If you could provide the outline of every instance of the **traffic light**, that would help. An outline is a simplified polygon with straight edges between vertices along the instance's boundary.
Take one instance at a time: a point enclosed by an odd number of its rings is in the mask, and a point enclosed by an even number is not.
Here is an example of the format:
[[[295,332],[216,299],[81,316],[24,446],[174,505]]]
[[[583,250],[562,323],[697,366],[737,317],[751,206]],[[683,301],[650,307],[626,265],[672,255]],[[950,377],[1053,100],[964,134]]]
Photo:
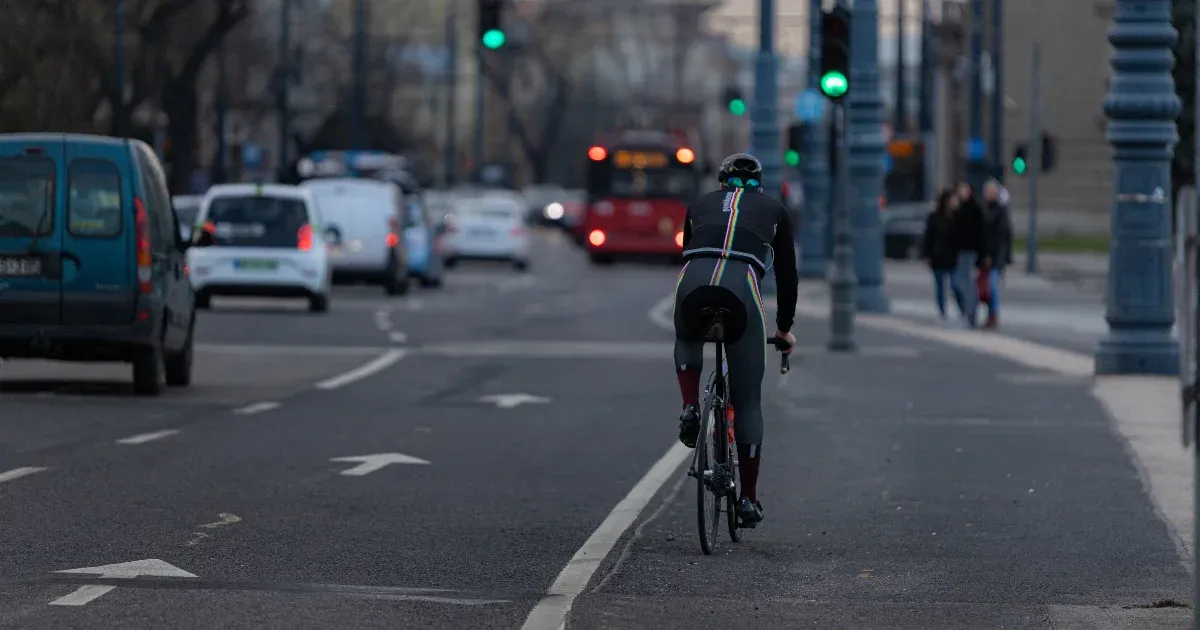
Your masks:
[[[1018,144],[1015,148],[1012,163],[1012,170],[1017,175],[1024,175],[1026,172],[1028,167],[1027,152],[1027,146],[1024,144]]]
[[[1050,172],[1056,167],[1057,159],[1057,139],[1047,133],[1043,132],[1041,140],[1041,158],[1040,167],[1042,172]]]
[[[740,88],[732,86],[725,89],[725,100],[730,113],[736,116],[741,116],[745,114],[747,107]]]
[[[785,162],[788,166],[795,167],[799,166],[800,160],[805,142],[805,134],[806,128],[801,122],[795,122],[789,125],[787,133],[787,148],[785,154]]]
[[[478,0],[479,29],[478,27],[480,41],[485,48],[492,50],[496,50],[504,46],[507,40],[507,36],[503,26],[503,11],[506,0]]]
[[[834,101],[838,101],[845,97],[849,90],[850,82],[850,33],[851,15],[850,11],[837,4],[829,11],[823,12],[821,23],[821,59],[819,85],[823,94]]]

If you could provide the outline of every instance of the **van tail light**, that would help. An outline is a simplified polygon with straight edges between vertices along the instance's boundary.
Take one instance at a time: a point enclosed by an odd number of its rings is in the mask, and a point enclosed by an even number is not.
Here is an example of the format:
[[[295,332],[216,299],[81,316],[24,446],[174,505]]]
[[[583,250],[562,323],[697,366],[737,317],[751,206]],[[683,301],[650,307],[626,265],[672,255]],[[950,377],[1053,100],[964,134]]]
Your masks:
[[[305,224],[298,229],[297,236],[297,249],[301,251],[310,251],[313,246],[313,230],[311,225]]]
[[[397,247],[400,241],[399,236],[401,229],[400,221],[395,217],[390,217],[388,221],[389,228],[389,232],[386,237],[386,241],[387,247],[392,248]]]
[[[136,213],[135,223],[136,227],[136,258],[137,266],[136,271],[139,290],[141,294],[152,294],[152,252],[149,232],[148,215],[143,201],[135,196],[134,202]]]

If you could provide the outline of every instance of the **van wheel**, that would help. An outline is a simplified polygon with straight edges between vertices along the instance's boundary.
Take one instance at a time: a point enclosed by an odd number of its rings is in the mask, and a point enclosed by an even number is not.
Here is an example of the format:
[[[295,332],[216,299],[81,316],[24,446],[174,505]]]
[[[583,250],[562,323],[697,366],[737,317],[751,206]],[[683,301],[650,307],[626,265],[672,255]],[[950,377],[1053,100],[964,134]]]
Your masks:
[[[390,296],[399,296],[407,293],[410,286],[410,278],[406,275],[398,278],[394,273],[385,283],[384,289],[386,294]]]
[[[433,288],[442,287],[442,277],[428,276],[429,275],[420,277],[420,283],[422,287],[429,288]]]
[[[211,296],[206,293],[197,293],[195,296],[195,307],[198,309],[208,309],[211,305]]]
[[[165,360],[165,379],[168,386],[182,387],[190,385],[192,378],[194,354],[194,317],[183,346],[179,352],[166,355]]]
[[[329,307],[329,299],[327,295],[315,295],[309,298],[309,308],[310,312],[319,313],[327,312]]]
[[[134,391],[138,396],[159,396],[163,391],[166,384],[166,373],[164,355],[161,345],[145,348],[141,348],[135,354],[132,367]]]
[[[458,259],[453,257],[448,257],[443,261],[443,265],[445,269],[452,269],[456,267],[458,263]]]
[[[514,260],[513,264],[515,268],[518,272],[524,272],[528,270],[529,266],[528,261],[517,259],[519,260]]]

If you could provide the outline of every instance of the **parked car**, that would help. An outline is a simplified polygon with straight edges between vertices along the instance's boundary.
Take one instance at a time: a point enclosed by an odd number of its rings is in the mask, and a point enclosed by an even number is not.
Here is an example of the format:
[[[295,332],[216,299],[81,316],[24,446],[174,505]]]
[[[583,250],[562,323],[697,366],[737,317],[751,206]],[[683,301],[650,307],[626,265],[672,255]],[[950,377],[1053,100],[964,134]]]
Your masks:
[[[194,299],[185,269],[186,243],[181,239],[161,163],[147,144],[137,140],[85,135],[37,133],[0,135],[0,359],[51,359],[74,362],[131,362],[134,391],[140,395],[159,395],[166,385],[185,386],[192,382]]]
[[[930,210],[928,202],[913,202],[886,206],[883,210],[881,220],[884,236],[884,252],[886,257],[892,259],[905,259],[918,256],[922,246],[925,226]]]
[[[328,309],[331,292],[331,272],[320,215],[311,192],[295,186],[270,184],[224,184],[211,187],[204,198],[198,218],[200,228],[189,251],[189,264],[198,307],[207,308],[213,295],[285,297],[301,297],[308,299],[311,312],[323,312]]]
[[[525,271],[529,264],[531,235],[525,220],[526,207],[518,200],[506,195],[484,195],[476,198],[457,200],[447,221],[446,231],[443,241],[446,252],[446,268],[452,268],[461,260],[491,260],[510,261],[519,271]]]
[[[192,229],[196,221],[204,195],[178,195],[172,198],[172,202],[179,225],[181,235],[184,241],[190,243],[192,236]]]
[[[423,287],[432,288],[442,286],[444,271],[444,262],[441,251],[438,247],[438,228],[441,216],[435,216],[429,209],[425,199],[425,193],[416,178],[404,171],[391,170],[381,172],[377,178],[392,182],[399,186],[403,195],[404,211],[403,224],[409,275],[419,281]]]
[[[394,183],[370,179],[331,178],[308,180],[301,184],[315,199],[326,221],[330,239],[332,267],[335,281],[365,281],[382,285],[387,295],[402,295],[409,290],[408,254],[403,232],[403,202],[401,189]]]

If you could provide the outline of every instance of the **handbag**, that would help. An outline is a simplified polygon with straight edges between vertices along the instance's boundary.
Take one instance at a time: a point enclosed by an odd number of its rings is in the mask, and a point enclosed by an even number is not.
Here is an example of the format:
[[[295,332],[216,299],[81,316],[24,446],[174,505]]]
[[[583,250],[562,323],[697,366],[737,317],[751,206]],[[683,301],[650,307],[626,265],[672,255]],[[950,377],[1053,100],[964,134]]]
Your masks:
[[[979,300],[983,302],[988,302],[990,299],[990,293],[989,270],[985,269],[979,269],[976,279],[976,288]]]

